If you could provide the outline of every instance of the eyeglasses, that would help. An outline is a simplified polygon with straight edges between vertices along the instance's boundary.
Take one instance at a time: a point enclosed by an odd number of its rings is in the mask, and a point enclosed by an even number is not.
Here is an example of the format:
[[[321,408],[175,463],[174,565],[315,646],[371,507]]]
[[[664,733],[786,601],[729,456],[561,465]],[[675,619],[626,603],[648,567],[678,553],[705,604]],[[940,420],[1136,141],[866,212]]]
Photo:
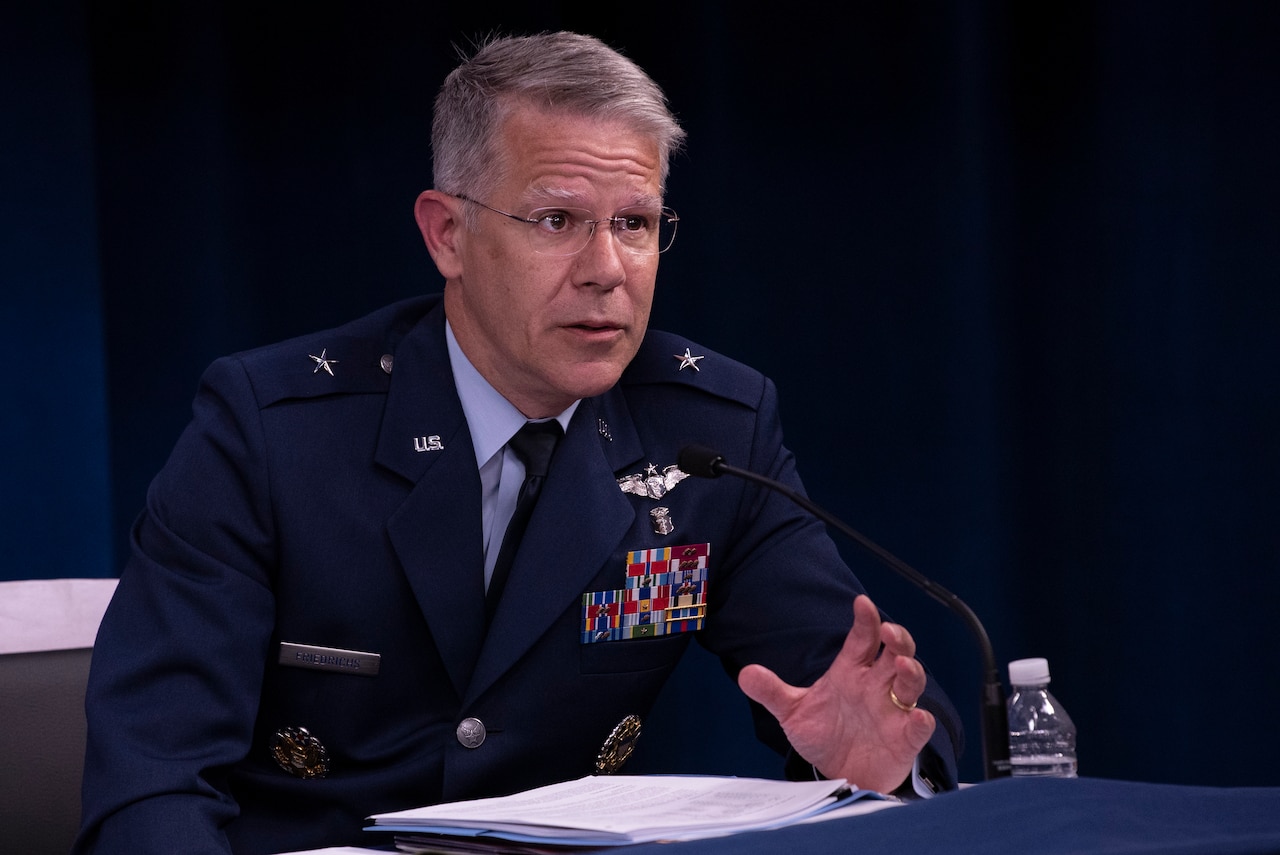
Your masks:
[[[588,247],[598,225],[607,224],[621,247],[637,255],[650,255],[665,252],[673,243],[679,218],[675,211],[669,208],[652,208],[642,207],[625,209],[610,217],[597,218],[590,210],[568,207],[550,207],[534,209],[526,218],[497,209],[461,194],[453,194],[458,198],[519,222],[534,226],[526,231],[530,245],[535,253],[554,256],[570,256]]]

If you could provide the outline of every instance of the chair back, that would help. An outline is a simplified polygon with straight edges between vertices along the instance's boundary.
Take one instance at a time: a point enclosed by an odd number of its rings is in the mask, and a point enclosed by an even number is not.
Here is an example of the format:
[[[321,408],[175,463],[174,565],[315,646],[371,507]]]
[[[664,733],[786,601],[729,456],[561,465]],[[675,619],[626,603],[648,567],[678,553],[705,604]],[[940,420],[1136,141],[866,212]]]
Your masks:
[[[94,636],[115,585],[115,579],[60,579],[0,582],[0,847],[4,852],[65,855],[70,849],[80,822],[80,788],[84,757],[86,727],[84,700]]]

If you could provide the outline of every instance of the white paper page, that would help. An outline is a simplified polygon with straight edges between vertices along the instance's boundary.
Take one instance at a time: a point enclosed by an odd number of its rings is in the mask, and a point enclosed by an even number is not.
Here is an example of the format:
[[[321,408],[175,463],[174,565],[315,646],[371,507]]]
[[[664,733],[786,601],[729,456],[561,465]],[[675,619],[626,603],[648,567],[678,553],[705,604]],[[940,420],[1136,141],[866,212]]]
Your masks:
[[[645,839],[680,837],[682,831],[736,830],[791,821],[831,802],[830,795],[844,785],[844,781],[791,782],[761,779],[684,776],[592,776],[505,797],[431,806],[375,816],[378,826],[448,826],[513,830],[515,825],[535,834],[537,828],[585,830]]]
[[[279,855],[388,855],[387,849],[371,849],[356,847],[345,847],[334,847],[285,853],[279,853]]]

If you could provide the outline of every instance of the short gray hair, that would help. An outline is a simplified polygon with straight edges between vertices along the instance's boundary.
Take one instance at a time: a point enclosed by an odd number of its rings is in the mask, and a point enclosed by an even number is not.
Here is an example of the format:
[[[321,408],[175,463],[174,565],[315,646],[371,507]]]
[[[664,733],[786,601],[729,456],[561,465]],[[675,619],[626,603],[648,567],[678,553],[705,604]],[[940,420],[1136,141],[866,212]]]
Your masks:
[[[668,106],[663,90],[636,64],[595,37],[559,31],[532,36],[490,39],[448,75],[436,99],[432,131],[435,189],[446,193],[483,197],[501,180],[505,161],[497,146],[501,125],[514,109],[525,106],[593,118],[619,121],[658,143],[661,184],[665,187],[671,155],[681,148],[685,135]]]

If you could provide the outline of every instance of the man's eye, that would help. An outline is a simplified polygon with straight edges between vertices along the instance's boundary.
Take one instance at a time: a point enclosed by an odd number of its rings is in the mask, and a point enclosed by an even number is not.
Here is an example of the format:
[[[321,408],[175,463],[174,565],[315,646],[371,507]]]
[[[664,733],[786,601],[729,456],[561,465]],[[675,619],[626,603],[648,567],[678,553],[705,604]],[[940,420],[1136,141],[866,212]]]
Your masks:
[[[628,214],[620,217],[618,221],[620,230],[631,232],[639,232],[648,230],[650,227],[650,221],[647,216],[639,214]]]
[[[537,224],[540,229],[549,232],[557,232],[564,231],[572,227],[573,223],[573,219],[568,213],[561,211],[542,212],[537,219]]]

